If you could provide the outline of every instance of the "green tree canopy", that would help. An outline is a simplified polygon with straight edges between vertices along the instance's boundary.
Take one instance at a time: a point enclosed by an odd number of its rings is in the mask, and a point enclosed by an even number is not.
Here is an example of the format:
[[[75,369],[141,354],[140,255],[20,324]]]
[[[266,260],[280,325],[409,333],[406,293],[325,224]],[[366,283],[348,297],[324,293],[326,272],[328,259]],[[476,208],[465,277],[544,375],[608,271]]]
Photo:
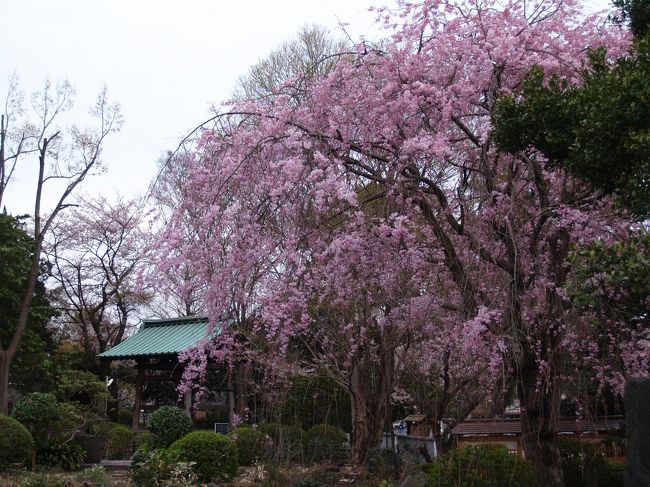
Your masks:
[[[547,79],[541,68],[535,68],[529,73],[522,93],[517,96],[504,97],[498,104],[494,118],[494,137],[499,148],[504,151],[514,153],[535,148],[543,154],[551,164],[559,165],[608,194],[616,194],[623,205],[640,217],[650,214],[650,36],[637,39],[632,50],[612,63],[601,48],[590,53],[590,65],[583,70],[583,85],[570,84],[566,79],[554,76]],[[635,17],[630,22],[635,29]]]
[[[589,65],[584,68],[582,84],[571,84],[567,79],[554,75],[548,78],[539,66],[530,72],[520,95],[501,98],[493,116],[494,138],[499,148],[506,152],[515,153],[535,148],[545,156],[551,164],[561,166],[607,194],[616,194],[622,204],[642,219],[650,213],[650,37],[647,33],[650,20],[650,2],[646,0],[617,0],[613,3],[621,9],[621,16],[615,20],[627,22],[635,38],[634,47],[626,54],[612,62],[603,48],[590,52]]]
[[[36,286],[30,310],[26,331],[10,370],[12,386],[22,392],[41,390],[47,390],[52,387],[54,365],[51,359],[51,353],[55,346],[55,339],[52,331],[47,325],[50,319],[58,313],[50,305],[43,282],[39,281]],[[23,296],[30,270],[33,247],[33,240],[25,231],[22,219],[2,213],[0,217],[0,344],[6,349],[14,333]]]

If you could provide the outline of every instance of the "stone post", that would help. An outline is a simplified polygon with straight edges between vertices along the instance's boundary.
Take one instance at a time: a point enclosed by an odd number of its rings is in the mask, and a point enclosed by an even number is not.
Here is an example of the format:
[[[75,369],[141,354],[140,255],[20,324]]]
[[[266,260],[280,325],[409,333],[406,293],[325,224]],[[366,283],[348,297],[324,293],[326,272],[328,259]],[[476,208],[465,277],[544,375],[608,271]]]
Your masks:
[[[627,466],[625,476],[625,487],[648,487],[650,483],[650,379],[634,379],[626,382],[624,399],[625,403],[625,424],[627,440]]]

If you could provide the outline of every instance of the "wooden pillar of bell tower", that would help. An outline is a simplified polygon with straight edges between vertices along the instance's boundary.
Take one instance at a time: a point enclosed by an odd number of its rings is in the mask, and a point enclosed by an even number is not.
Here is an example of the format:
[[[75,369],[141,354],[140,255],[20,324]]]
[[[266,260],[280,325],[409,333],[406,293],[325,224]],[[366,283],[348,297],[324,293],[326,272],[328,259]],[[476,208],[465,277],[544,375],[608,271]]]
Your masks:
[[[139,430],[140,418],[140,412],[143,392],[145,380],[145,368],[144,364],[138,362],[137,369],[135,395],[133,412],[132,423],[132,428],[135,432]]]

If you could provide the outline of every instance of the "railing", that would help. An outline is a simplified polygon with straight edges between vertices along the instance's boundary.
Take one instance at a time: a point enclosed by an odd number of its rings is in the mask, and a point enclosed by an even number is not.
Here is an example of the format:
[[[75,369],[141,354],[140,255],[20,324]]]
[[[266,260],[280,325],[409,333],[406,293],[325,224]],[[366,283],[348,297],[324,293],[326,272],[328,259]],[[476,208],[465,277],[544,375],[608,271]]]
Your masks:
[[[394,434],[394,447],[393,447],[390,433],[384,433],[381,447],[389,449],[394,448],[397,453],[411,455],[415,463],[426,463],[427,459],[423,451],[427,452],[429,458],[433,459],[437,457],[437,449],[434,437],[422,437],[403,434]]]

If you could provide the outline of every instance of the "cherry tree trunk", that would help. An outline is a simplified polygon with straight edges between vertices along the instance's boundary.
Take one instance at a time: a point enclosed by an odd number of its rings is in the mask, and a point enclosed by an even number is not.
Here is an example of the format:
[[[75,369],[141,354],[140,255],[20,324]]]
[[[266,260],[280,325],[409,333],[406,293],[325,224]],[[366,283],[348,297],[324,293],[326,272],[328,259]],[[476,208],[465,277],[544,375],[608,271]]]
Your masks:
[[[369,450],[380,446],[384,421],[383,419],[385,407],[379,406],[377,409],[374,404],[369,404],[364,398],[352,397],[353,423],[353,428],[351,438],[351,454],[350,463],[357,466],[363,466],[366,462]]]
[[[248,409],[249,401],[252,390],[252,385],[253,365],[247,361],[242,361],[237,364],[232,373],[233,374],[235,395],[234,413],[241,419],[249,419],[248,416],[249,412]]]
[[[521,409],[520,418],[524,451],[526,458],[532,462],[536,470],[540,485],[548,487],[560,487],[564,486],[561,465],[561,459],[557,441],[557,420],[559,416],[559,395],[558,384],[554,382],[539,390],[537,380],[538,370],[533,353],[529,350],[524,352],[518,385],[518,391]]]
[[[373,363],[369,355],[371,353],[367,349],[363,358],[352,370],[350,380],[350,394],[352,413],[351,457],[350,462],[356,466],[363,466],[366,462],[369,449],[380,447],[384,425],[387,423],[389,412],[389,400],[394,384],[394,357],[392,352],[381,346],[378,354],[381,360]]]

